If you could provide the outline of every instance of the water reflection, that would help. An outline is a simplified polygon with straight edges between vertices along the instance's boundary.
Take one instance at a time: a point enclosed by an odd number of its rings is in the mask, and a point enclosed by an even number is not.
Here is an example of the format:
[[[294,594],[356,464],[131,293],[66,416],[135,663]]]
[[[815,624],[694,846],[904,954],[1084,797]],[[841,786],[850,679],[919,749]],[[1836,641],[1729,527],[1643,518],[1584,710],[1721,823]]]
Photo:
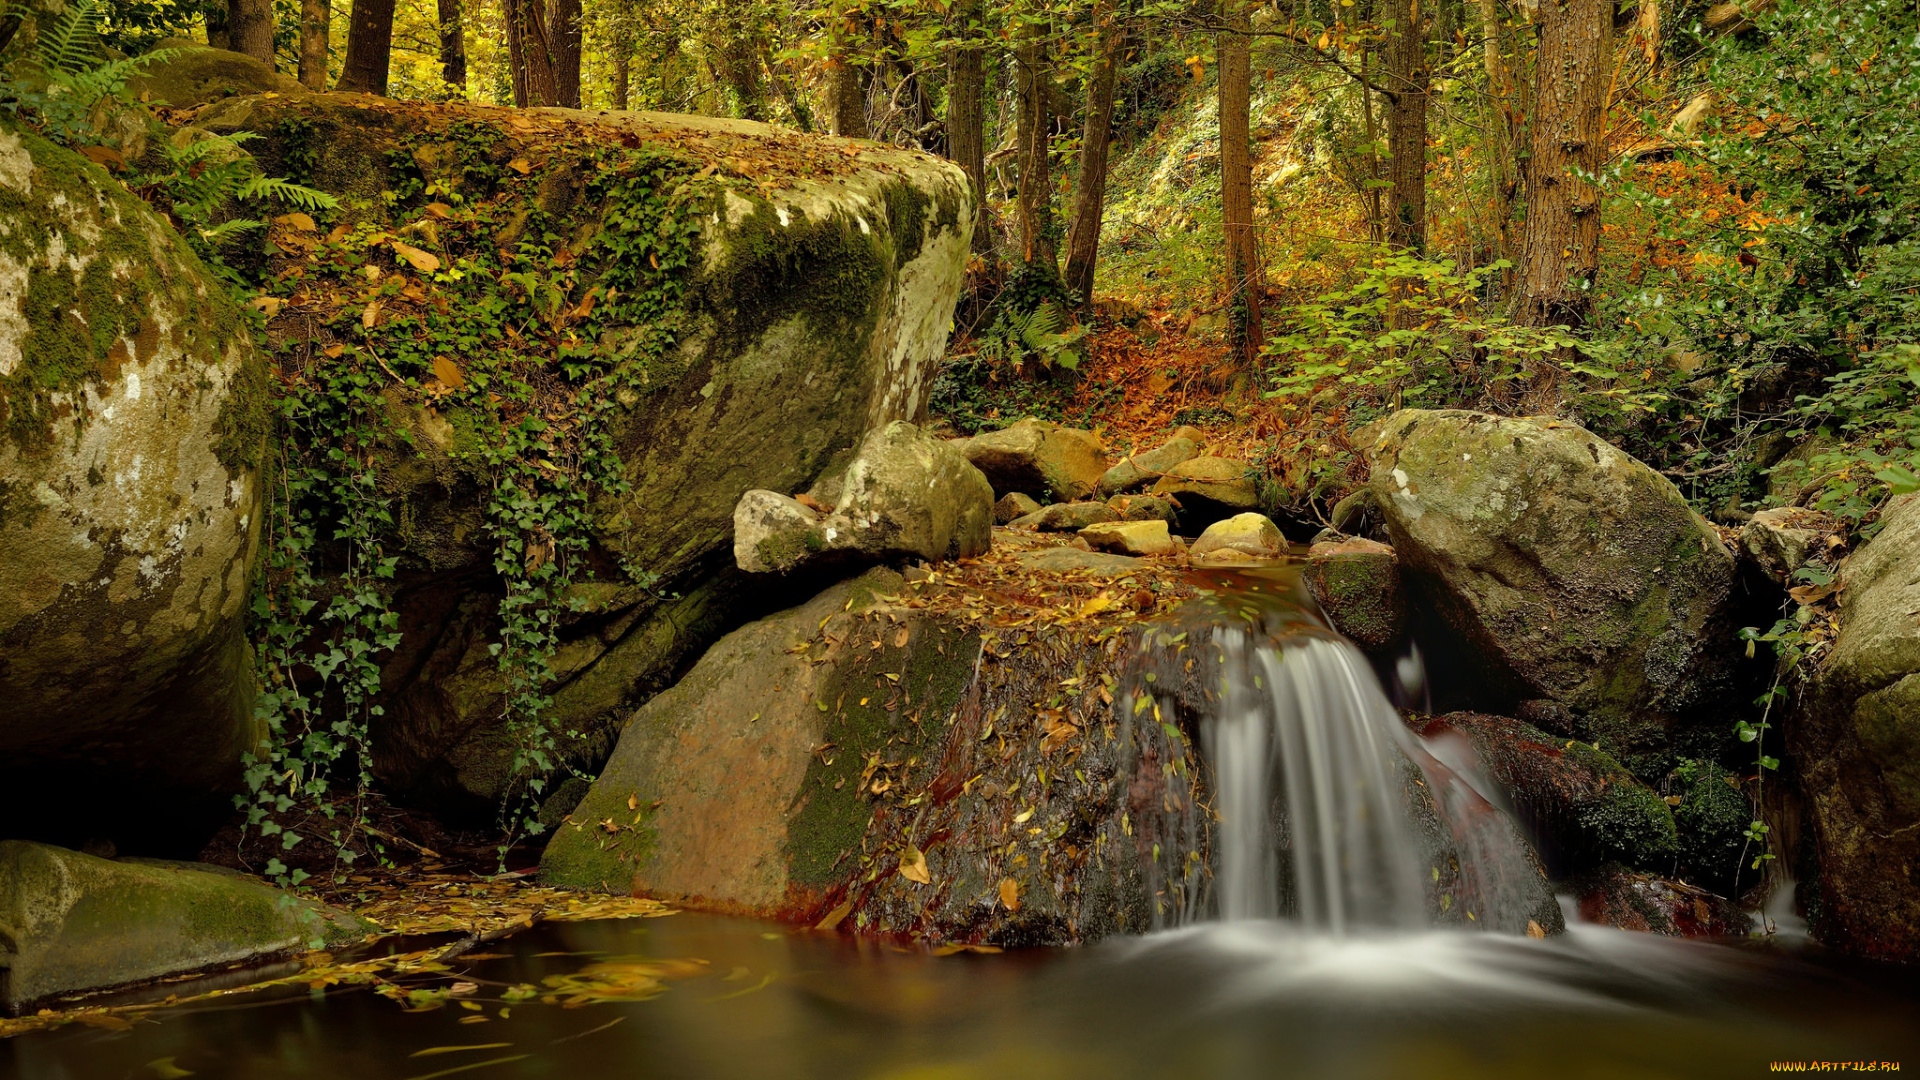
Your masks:
[[[1550,941],[1454,931],[1337,939],[1278,922],[1214,923],[1084,950],[945,957],[744,920],[685,913],[665,920],[556,925],[501,944],[505,957],[471,963],[472,1003],[412,1014],[366,991],[301,994],[216,1008],[158,1012],[126,1033],[69,1028],[0,1043],[0,1074],[43,1080],[155,1077],[417,1078],[422,1077],[850,1078],[880,1080],[991,1078],[1537,1077],[1754,1076],[1775,1059],[1902,1060],[1920,1068],[1920,1001],[1910,974],[1766,949],[1690,943],[1585,926]],[[577,975],[590,964],[704,960],[652,999],[576,1006],[500,1001],[503,986]]]

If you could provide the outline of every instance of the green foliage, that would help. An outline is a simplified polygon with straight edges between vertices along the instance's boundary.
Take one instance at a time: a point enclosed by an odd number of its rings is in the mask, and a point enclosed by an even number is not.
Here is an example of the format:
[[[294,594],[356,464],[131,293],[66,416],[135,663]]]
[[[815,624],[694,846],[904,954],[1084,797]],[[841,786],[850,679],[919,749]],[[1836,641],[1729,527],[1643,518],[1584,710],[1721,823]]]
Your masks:
[[[8,112],[68,146],[97,144],[102,141],[91,120],[95,107],[104,99],[124,96],[126,81],[147,66],[172,59],[173,50],[162,50],[135,57],[106,60],[100,32],[102,13],[97,0],[74,0],[53,22],[39,26],[32,58],[42,80],[0,81],[0,111]],[[0,25],[8,20],[8,4],[0,4]]]
[[[262,174],[255,160],[239,148],[243,142],[260,137],[248,131],[228,135],[209,135],[185,145],[164,144],[167,171],[140,178],[135,182],[157,195],[196,252],[211,262],[219,263],[218,249],[242,233],[263,228],[264,222],[252,218],[223,216],[234,203],[261,203],[272,199],[303,211],[336,210],[339,200],[325,192]]]
[[[1489,277],[1508,266],[1504,261],[1462,272],[1451,259],[1431,261],[1407,253],[1378,258],[1362,269],[1357,282],[1288,308],[1280,317],[1285,332],[1270,341],[1264,352],[1273,365],[1273,397],[1305,397],[1332,383],[1398,404],[1430,406],[1479,403],[1489,386],[1512,380],[1581,346],[1565,327],[1538,329],[1513,325],[1502,316],[1486,312],[1483,301]],[[1585,364],[1575,369],[1604,380],[1605,370]]]

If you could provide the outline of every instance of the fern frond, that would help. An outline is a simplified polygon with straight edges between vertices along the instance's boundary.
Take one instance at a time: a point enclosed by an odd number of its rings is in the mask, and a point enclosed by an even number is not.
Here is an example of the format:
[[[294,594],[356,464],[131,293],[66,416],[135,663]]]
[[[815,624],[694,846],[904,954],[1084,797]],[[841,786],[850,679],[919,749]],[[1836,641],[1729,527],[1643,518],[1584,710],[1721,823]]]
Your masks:
[[[84,72],[88,63],[95,59],[98,41],[98,25],[101,17],[96,0],[75,0],[54,23],[39,34],[37,45],[40,62],[50,72],[69,79]]]
[[[240,197],[250,199],[264,197],[277,197],[304,209],[335,209],[339,204],[335,197],[327,193],[282,179],[255,175],[239,191]]]
[[[217,225],[199,227],[196,231],[201,240],[210,245],[217,245],[226,241],[243,232],[263,227],[263,222],[252,219],[234,219]]]

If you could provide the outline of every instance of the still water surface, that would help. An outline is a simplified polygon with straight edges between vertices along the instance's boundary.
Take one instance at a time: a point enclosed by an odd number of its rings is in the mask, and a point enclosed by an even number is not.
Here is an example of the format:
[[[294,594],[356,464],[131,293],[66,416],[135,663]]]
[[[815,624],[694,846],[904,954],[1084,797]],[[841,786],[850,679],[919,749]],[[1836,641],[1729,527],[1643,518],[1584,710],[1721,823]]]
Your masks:
[[[670,918],[552,925],[491,946],[504,957],[465,964],[483,1006],[412,1013],[365,990],[233,999],[233,1004],[156,1012],[124,1033],[71,1027],[0,1042],[0,1075],[45,1080],[244,1078],[725,1078],[888,1080],[1371,1077],[1757,1077],[1775,1060],[1894,1061],[1920,1072],[1920,975],[1777,947],[1691,943],[1586,926],[1550,941],[1450,930],[1342,940],[1280,922],[1217,923],[1083,949],[943,957],[751,920],[685,913]],[[577,974],[590,965],[699,960],[652,999],[565,1006],[523,1001],[501,1016],[500,987]]]

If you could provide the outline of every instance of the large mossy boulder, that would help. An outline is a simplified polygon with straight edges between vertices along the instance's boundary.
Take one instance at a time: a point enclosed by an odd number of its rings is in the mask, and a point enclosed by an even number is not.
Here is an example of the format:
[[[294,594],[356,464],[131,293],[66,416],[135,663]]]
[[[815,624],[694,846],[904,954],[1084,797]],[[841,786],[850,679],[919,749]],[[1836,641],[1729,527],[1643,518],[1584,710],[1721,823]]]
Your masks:
[[[1000,430],[983,433],[959,444],[967,457],[986,476],[997,494],[1021,492],[1048,503],[1084,501],[1093,495],[1108,467],[1104,443],[1096,434],[1029,417]]]
[[[203,865],[153,860],[111,860],[40,844],[0,840],[0,1011],[11,1011],[59,996],[111,988],[299,950],[352,943],[377,931],[375,927],[347,913],[299,899],[237,872]]]
[[[1505,418],[1469,411],[1405,410],[1383,421],[1367,453],[1373,494],[1409,582],[1444,623],[1439,643],[1453,647],[1472,682],[1471,701],[1500,710],[1526,700],[1543,703],[1532,715],[1564,717],[1562,734],[1597,742],[1644,778],[1659,778],[1671,766],[1674,747],[1712,740],[1733,724],[1723,713],[1734,696],[1737,658],[1736,560],[1716,532],[1662,475],[1573,423],[1547,418]]]
[[[1800,770],[1818,852],[1818,907],[1814,930],[1827,943],[1863,955],[1909,961],[1920,960],[1920,616],[1920,497],[1904,496],[1884,511],[1881,531],[1844,566],[1842,630],[1787,729],[1788,747]]]
[[[270,233],[283,301],[268,323],[291,385],[322,403],[347,397],[345,378],[366,379],[352,418],[296,431],[294,449],[318,461],[340,432],[362,422],[386,432],[369,463],[392,522],[380,537],[402,641],[385,655],[373,767],[399,797],[475,823],[491,820],[513,777],[506,674],[494,652],[524,613],[555,612],[554,648],[534,680],[552,701],[536,722],[563,735],[552,753],[590,772],[605,758],[622,721],[729,627],[789,600],[733,568],[734,509],[745,491],[800,492],[847,462],[868,434],[923,413],[960,289],[972,218],[965,175],[932,155],[708,117],[406,104],[359,94],[258,95],[223,99],[195,120],[211,133],[251,132],[262,169],[336,194],[340,210],[275,218]],[[517,581],[562,563],[564,578],[541,577],[539,607],[503,606]],[[538,473],[507,475],[539,458]],[[524,438],[523,453],[497,451]]]
[[[135,852],[196,851],[239,779],[241,754],[253,745],[252,682],[242,629],[261,514],[260,463],[270,411],[265,370],[237,305],[167,224],[98,167],[33,135],[0,125],[0,832],[75,845],[96,838]]]
[[[269,92],[287,95],[301,95],[309,92],[298,81],[251,56],[175,37],[158,41],[149,52],[167,51],[171,56],[166,62],[147,66],[127,80],[127,91],[133,98],[156,105],[185,109],[228,98]]]

